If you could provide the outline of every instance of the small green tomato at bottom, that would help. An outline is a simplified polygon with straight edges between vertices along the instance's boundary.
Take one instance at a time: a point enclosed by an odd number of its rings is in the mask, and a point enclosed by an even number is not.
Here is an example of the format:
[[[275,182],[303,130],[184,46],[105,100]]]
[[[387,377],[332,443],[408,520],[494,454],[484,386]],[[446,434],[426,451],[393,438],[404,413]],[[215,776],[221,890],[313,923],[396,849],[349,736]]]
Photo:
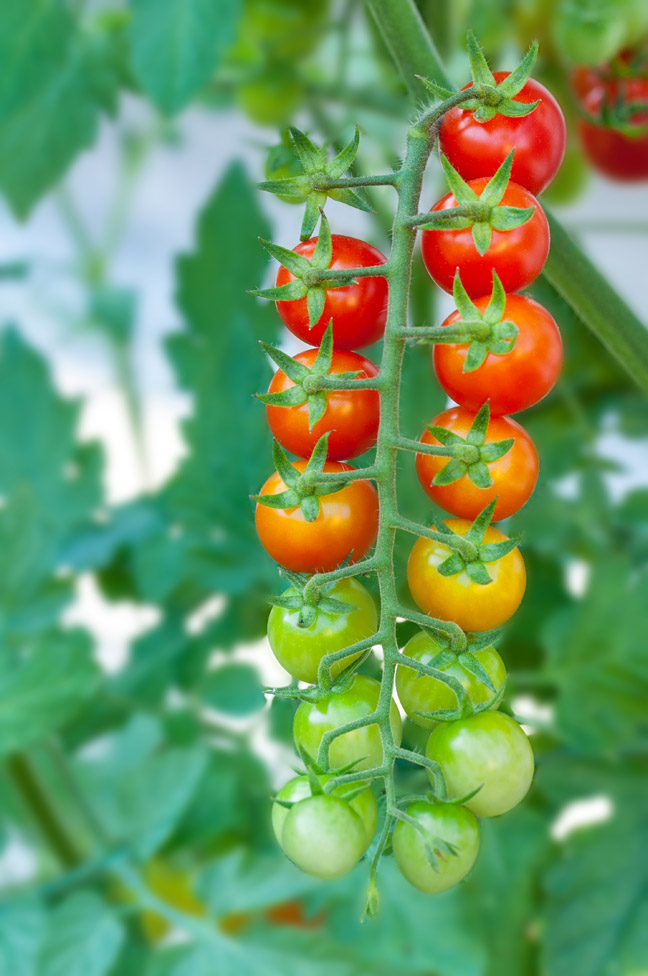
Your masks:
[[[402,873],[409,882],[421,891],[428,893],[438,893],[455,885],[467,875],[475,862],[479,848],[479,827],[475,816],[464,807],[448,804],[432,804],[425,801],[417,801],[406,810],[407,814],[419,824],[419,829],[399,819],[393,831],[393,850],[396,861]],[[455,852],[451,854],[446,845],[451,845]]]
[[[336,796],[319,794],[296,803],[288,812],[282,832],[282,846],[288,857],[305,872],[321,879],[332,879],[340,877],[349,872],[365,853],[366,834],[363,822],[346,801]]]
[[[399,665],[396,677],[396,686],[400,702],[412,721],[425,728],[433,729],[437,723],[432,719],[422,717],[421,713],[456,709],[458,704],[455,694],[451,688],[438,679],[420,674],[406,665]],[[463,655],[458,657],[442,670],[460,682],[474,705],[482,705],[495,695],[506,677],[505,665],[495,648],[489,647],[470,653],[468,657],[473,658],[484,668],[495,690],[491,689],[478,677],[462,665]],[[441,645],[428,635],[422,632],[412,637],[403,650],[404,655],[428,666],[443,649]]]
[[[378,809],[375,797],[371,789],[367,787],[347,801],[349,806],[360,818],[363,824],[365,835],[365,846],[363,853],[368,849],[372,842],[376,831],[378,819]],[[311,797],[312,793],[307,775],[301,775],[291,780],[283,786],[277,795],[277,799],[287,802],[297,803]],[[274,833],[279,844],[284,850],[283,839],[283,832],[286,820],[291,809],[275,802],[272,809],[272,822]],[[357,784],[352,783],[338,787],[334,790],[332,795],[342,799],[357,790]],[[331,776],[321,776],[320,781],[323,786],[330,780]]]
[[[309,626],[301,626],[302,611],[273,606],[268,621],[268,638],[273,652],[279,663],[295,678],[311,683],[317,682],[319,664],[324,656],[343,649],[372,636],[376,631],[378,624],[377,612],[373,598],[363,585],[353,578],[338,582],[326,596],[350,605],[354,609],[341,613],[332,613],[316,609],[315,618]],[[331,668],[331,676],[335,677],[361,655],[356,654],[335,663]],[[291,596],[297,592],[290,587],[283,596]]]
[[[440,764],[450,797],[462,797],[479,787],[479,791],[465,803],[466,807],[479,817],[493,817],[507,812],[519,804],[529,790],[534,772],[534,756],[528,737],[514,720],[501,712],[486,711],[457,722],[439,724],[431,733],[426,748],[426,757]]]

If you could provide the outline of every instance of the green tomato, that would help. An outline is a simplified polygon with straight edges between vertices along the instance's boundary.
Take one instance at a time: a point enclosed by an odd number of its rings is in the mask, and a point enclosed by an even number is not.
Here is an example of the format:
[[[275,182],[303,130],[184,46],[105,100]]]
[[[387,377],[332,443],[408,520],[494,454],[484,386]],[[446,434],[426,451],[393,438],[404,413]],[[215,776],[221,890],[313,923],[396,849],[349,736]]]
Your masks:
[[[433,729],[437,724],[434,720],[422,717],[416,713],[456,709],[457,699],[451,688],[440,680],[420,674],[411,668],[400,664],[397,669],[396,684],[399,700],[412,721],[423,727]],[[494,693],[478,678],[462,666],[461,661],[457,659],[442,670],[460,682],[475,705],[480,705],[492,698]],[[420,632],[410,639],[402,652],[406,655],[426,665],[444,648],[427,634]],[[498,652],[492,646],[473,653],[474,657],[485,669],[496,691],[500,688],[506,676],[505,666]]]
[[[562,58],[570,64],[595,66],[611,59],[624,45],[627,29],[622,0],[571,0],[559,4],[553,26],[553,40]]]
[[[377,707],[380,690],[380,683],[363,675],[355,675],[347,689],[342,691],[334,691],[316,703],[303,702],[296,711],[293,729],[295,742],[316,760],[322,737],[327,731],[339,728],[349,722],[372,713]],[[355,770],[370,769],[381,765],[383,761],[383,750],[379,727],[374,724],[345,733],[333,740],[330,750],[330,768],[335,769],[356,761]],[[390,709],[390,722],[394,741],[400,746],[402,732],[402,721],[396,704],[392,701]]]
[[[276,60],[295,59],[303,57],[311,52],[317,45],[322,35],[322,28],[328,13],[328,3],[324,0],[245,0],[241,31],[253,46]]]
[[[472,868],[478,853],[480,841],[479,827],[475,816],[464,807],[450,804],[433,804],[423,801],[418,801],[409,806],[406,812],[420,825],[420,829],[399,819],[393,831],[393,852],[400,870],[407,880],[418,889],[427,893],[437,893],[452,887],[464,878]],[[455,855],[436,848],[439,840],[452,845],[457,849]],[[432,851],[437,855],[434,867],[429,858]]]
[[[276,606],[272,608],[268,622],[268,636],[271,647],[279,663],[294,677],[310,683],[317,682],[319,663],[326,654],[340,650],[373,635],[378,627],[377,611],[372,597],[362,584],[353,578],[339,581],[328,596],[352,605],[355,609],[345,613],[335,614],[318,611],[315,621],[308,627],[300,627],[300,613]],[[330,670],[334,677],[361,655],[356,654],[336,663]],[[296,591],[290,587],[284,595],[293,595]]]
[[[302,92],[301,85],[294,77],[276,70],[268,70],[241,85],[238,90],[238,101],[241,108],[250,119],[259,125],[272,127],[287,124],[291,119],[300,101]]]
[[[366,838],[365,829],[361,819],[346,801],[336,796],[320,794],[302,800],[289,810],[282,830],[282,846],[287,856],[300,868],[307,873],[323,879],[334,879],[348,873],[362,857],[365,850]]]
[[[441,765],[450,797],[461,797],[480,787],[479,792],[464,804],[478,817],[491,817],[506,813],[520,803],[528,791],[532,781],[534,769],[534,756],[528,737],[514,720],[501,712],[487,711],[457,722],[440,724],[430,735],[426,749],[426,756]]]
[[[365,835],[365,845],[363,853],[368,849],[372,842],[376,831],[378,819],[378,808],[373,792],[367,787],[347,802],[351,808],[361,819]],[[296,803],[308,798],[312,795],[307,775],[302,775],[291,780],[283,786],[277,795],[277,799]],[[272,809],[272,822],[274,833],[279,844],[284,850],[283,839],[283,832],[289,809],[275,802]],[[336,788],[331,795],[344,799],[349,794],[357,790],[357,784],[353,783]],[[330,780],[331,776],[325,776],[320,778],[323,785]]]

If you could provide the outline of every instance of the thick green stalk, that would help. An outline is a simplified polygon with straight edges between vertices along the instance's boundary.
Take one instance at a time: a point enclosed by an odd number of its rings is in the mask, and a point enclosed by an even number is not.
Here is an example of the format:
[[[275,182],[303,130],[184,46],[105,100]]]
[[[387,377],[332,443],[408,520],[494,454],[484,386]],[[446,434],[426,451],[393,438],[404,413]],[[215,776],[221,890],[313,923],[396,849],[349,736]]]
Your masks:
[[[555,217],[548,213],[551,230],[551,251],[543,274],[586,325],[615,357],[642,389],[648,390],[648,331],[636,316],[569,236]],[[453,87],[448,79],[433,42],[413,0],[366,0],[367,6],[377,22],[405,83],[414,96],[420,97],[422,89],[415,75],[420,74],[445,86]]]

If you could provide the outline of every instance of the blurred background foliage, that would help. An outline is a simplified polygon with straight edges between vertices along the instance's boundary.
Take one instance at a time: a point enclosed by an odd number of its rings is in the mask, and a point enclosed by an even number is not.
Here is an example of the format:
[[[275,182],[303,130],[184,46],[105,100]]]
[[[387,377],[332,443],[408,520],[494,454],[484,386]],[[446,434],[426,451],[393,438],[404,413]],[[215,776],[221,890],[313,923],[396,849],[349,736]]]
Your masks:
[[[357,976],[640,976],[648,971],[648,653],[644,634],[648,601],[648,476],[645,452],[648,411],[645,397],[545,280],[531,290],[560,323],[567,352],[563,378],[549,398],[522,419],[539,449],[543,472],[535,496],[510,527],[524,533],[529,585],[524,605],[507,629],[500,650],[512,673],[507,703],[531,726],[538,765],[536,784],[520,811],[484,825],[481,857],[467,883],[434,899],[409,887],[387,858],[380,871],[381,913],[360,925],[366,877],[363,864],[341,882],[323,885],[295,871],[279,852],[269,830],[269,797],[290,771],[292,704],[264,699],[270,649],[263,644],[269,597],[282,582],[256,541],[248,497],[266,478],[271,464],[269,431],[252,393],[266,387],[270,374],[256,341],[284,341],[274,309],[245,294],[272,273],[256,238],[273,236],[268,207],[254,180],[299,172],[284,129],[292,121],[338,148],[356,121],[363,132],[356,172],[380,170],[397,159],[413,105],[375,22],[357,0],[132,0],[128,3],[45,0],[3,0],[0,11],[0,191],[6,203],[2,221],[29,221],[43,199],[54,199],[76,249],[73,264],[48,272],[72,282],[82,311],[76,327],[97,333],[122,391],[135,441],[145,446],[142,395],[134,365],[139,339],[138,295],[115,279],[113,268],[152,149],[182,139],[182,110],[243,115],[255,126],[256,173],[235,159],[202,205],[190,246],[172,268],[178,327],[165,341],[164,354],[191,407],[182,427],[183,451],[169,476],[115,504],[107,493],[108,461],[102,444],[78,433],[84,404],[62,395],[29,322],[6,322],[0,336],[0,830],[0,976]],[[456,84],[468,77],[463,39],[472,26],[495,68],[510,64],[535,36],[542,42],[537,74],[558,96],[570,122],[571,140],[565,163],[546,200],[558,204],[577,198],[590,175],[575,136],[575,109],[568,83],[570,63],[598,63],[642,39],[648,25],[645,3],[628,0],[420,0],[418,7]],[[65,183],[68,171],[108,124],[117,128],[119,191],[96,238]],[[90,577],[107,604],[154,608],[151,619],[113,663],[95,653],[102,617],[73,624],[80,585]],[[444,404],[424,346],[407,351],[401,426],[411,437]],[[0,289],[38,289],[37,256],[2,249]],[[438,322],[435,291],[417,263],[412,292],[412,322]],[[407,458],[398,483],[404,512],[423,521],[432,514]],[[391,218],[389,196],[372,191],[373,219],[361,231],[385,250]],[[286,204],[291,232],[296,238],[301,211]],[[629,490],[620,476],[634,465]],[[404,787],[419,774],[401,770]],[[181,180],[167,190],[183,199]]]

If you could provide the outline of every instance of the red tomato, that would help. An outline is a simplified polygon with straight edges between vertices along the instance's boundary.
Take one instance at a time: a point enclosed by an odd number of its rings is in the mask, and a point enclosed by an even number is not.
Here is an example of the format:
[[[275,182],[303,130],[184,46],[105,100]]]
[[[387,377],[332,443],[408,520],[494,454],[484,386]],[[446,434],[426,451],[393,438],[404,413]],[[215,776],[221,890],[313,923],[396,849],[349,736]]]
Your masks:
[[[481,366],[474,371],[462,372],[469,348],[468,344],[436,344],[433,355],[434,365],[440,383],[446,393],[458,404],[476,412],[488,399],[491,416],[514,413],[527,408],[540,401],[553,387],[560,372],[562,361],[562,341],[558,327],[549,312],[534,300],[521,295],[507,294],[503,318],[514,322],[520,330],[512,351],[502,355],[489,353]],[[444,321],[443,326],[454,325],[462,317],[456,310]],[[490,299],[486,296],[474,300],[480,312],[485,311]]]
[[[320,437],[327,431],[331,431],[328,443],[328,460],[344,460],[361,454],[373,447],[376,441],[379,422],[380,400],[378,392],[374,390],[359,390],[355,391],[327,391],[327,410],[309,432],[309,408],[307,403],[296,406],[286,407],[270,405],[266,406],[268,423],[275,438],[290,452],[302,457],[309,457]],[[334,349],[329,373],[359,372],[358,380],[374,377],[378,374],[378,369],[371,361],[357,353]],[[272,378],[268,393],[281,392],[296,385],[279,369]],[[296,355],[296,361],[310,368],[318,354],[318,349],[310,349]]]
[[[626,182],[640,181],[648,178],[648,109],[632,115],[628,123],[638,131],[636,135],[625,134],[608,126],[595,124],[585,119],[579,119],[579,132],[584,151],[591,165],[601,173],[617,181]],[[606,99],[613,106],[619,99],[626,107],[635,104],[648,105],[648,79],[628,78],[612,82],[593,84],[582,98],[583,109],[590,115],[598,116]]]
[[[534,215],[524,224],[508,231],[493,230],[491,244],[483,256],[479,254],[473,240],[471,228],[460,230],[423,230],[421,243],[423,260],[432,278],[444,290],[451,293],[456,269],[460,269],[463,284],[470,297],[476,297],[491,293],[493,268],[497,273],[506,292],[514,292],[526,287],[537,277],[545,263],[549,249],[549,227],[542,207],[529,191],[514,183],[509,184],[499,205],[518,208],[535,207]],[[457,207],[457,200],[450,192],[432,207],[432,212]],[[470,181],[468,185],[480,196],[489,181],[487,177]]]
[[[431,499],[443,509],[461,518],[474,519],[497,496],[493,518],[497,520],[506,518],[518,511],[527,501],[533,492],[538,476],[538,456],[532,440],[523,428],[515,421],[507,417],[495,417],[490,420],[487,430],[485,444],[513,439],[515,443],[504,456],[493,462],[486,464],[494,483],[488,488],[479,488],[472,482],[467,474],[449,485],[437,486],[432,484],[434,477],[448,462],[449,458],[422,454],[416,454],[416,471],[422,486]],[[440,413],[432,422],[434,426],[442,427],[465,438],[475,418],[475,414],[459,406]],[[422,443],[438,445],[439,441],[427,429],[420,438]]]
[[[365,556],[375,541],[378,527],[378,502],[376,490],[369,481],[360,480],[351,482],[339,490],[320,497],[320,511],[314,522],[307,522],[300,508],[276,509],[257,503],[255,517],[257,531],[262,544],[272,558],[287,569],[302,573],[326,572],[335,569],[351,554],[351,562],[355,563]],[[262,487],[260,495],[276,494],[285,491],[287,486],[275,471]],[[324,472],[352,470],[351,466],[337,462],[326,462]],[[292,464],[298,471],[303,472],[307,463],[304,459]]]
[[[278,313],[290,331],[299,338],[310,345],[319,345],[329,321],[333,318],[333,337],[335,347],[339,349],[354,349],[370,345],[383,337],[387,314],[388,288],[385,277],[358,278],[357,284],[328,290],[322,315],[313,328],[309,328],[309,318],[306,298],[277,302]],[[340,235],[332,235],[332,269],[367,267],[386,263],[387,259],[379,250],[364,241]],[[296,246],[293,251],[311,260],[317,243],[317,237]],[[282,266],[277,274],[276,285],[280,286],[294,280],[292,273]]]
[[[526,117],[514,118],[498,115],[486,122],[477,121],[472,111],[456,106],[444,116],[440,131],[440,148],[465,180],[494,175],[511,150],[515,149],[511,179],[537,196],[555,176],[563,158],[566,144],[566,129],[564,117],[558,102],[544,86],[530,78],[513,101],[528,104],[540,100],[540,104]],[[500,71],[493,74],[498,83],[508,77],[509,72]],[[463,89],[472,87],[472,82]]]

